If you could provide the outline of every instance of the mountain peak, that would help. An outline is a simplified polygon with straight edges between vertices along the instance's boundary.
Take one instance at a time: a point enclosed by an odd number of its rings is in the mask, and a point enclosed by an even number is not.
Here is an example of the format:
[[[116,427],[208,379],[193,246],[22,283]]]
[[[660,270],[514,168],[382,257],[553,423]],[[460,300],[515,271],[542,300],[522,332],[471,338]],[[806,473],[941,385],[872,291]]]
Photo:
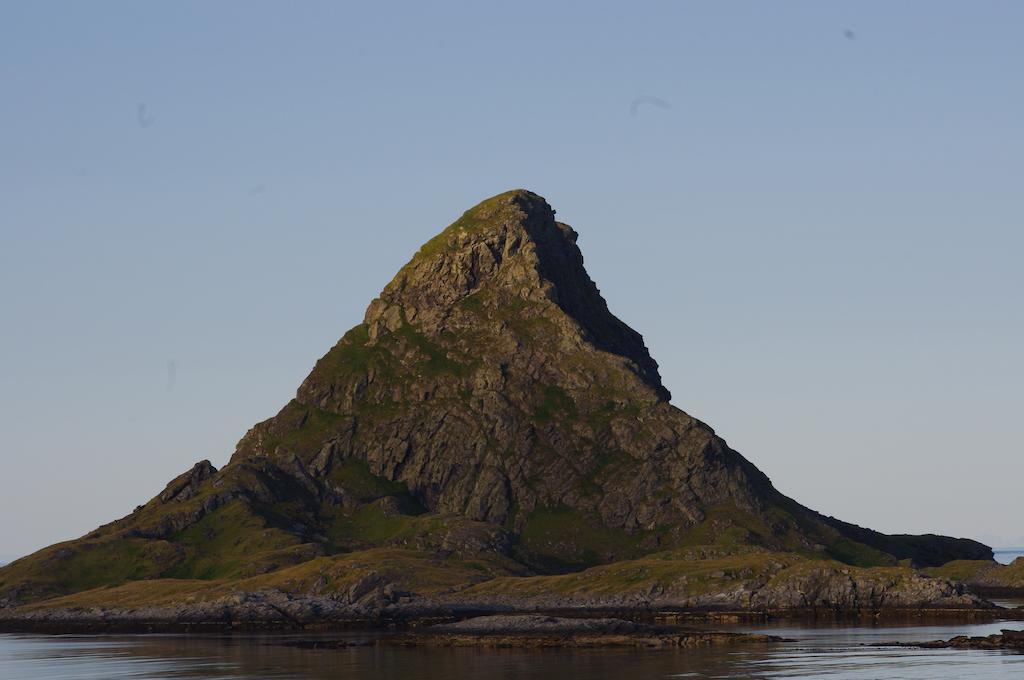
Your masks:
[[[476,324],[479,319],[466,319],[459,309],[476,305],[493,309],[498,316],[522,315],[548,317],[568,336],[626,360],[633,371],[664,401],[671,397],[661,382],[656,361],[652,359],[640,335],[612,314],[585,268],[582,254],[576,243],[578,235],[569,225],[555,221],[555,212],[543,197],[521,188],[490,197],[472,208],[434,238],[428,241],[368,308],[364,320],[373,338],[408,321],[432,337]],[[542,338],[530,337],[519,340],[539,342]],[[559,309],[564,319],[550,313]]]

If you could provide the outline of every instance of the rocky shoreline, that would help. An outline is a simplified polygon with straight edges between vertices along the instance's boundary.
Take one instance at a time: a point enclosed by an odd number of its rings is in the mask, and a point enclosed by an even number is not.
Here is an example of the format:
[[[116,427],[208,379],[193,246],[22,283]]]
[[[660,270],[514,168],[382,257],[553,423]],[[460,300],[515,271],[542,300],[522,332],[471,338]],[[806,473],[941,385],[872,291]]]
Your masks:
[[[0,632],[77,633],[221,632],[230,631],[421,631],[433,628],[446,634],[479,633],[461,628],[467,622],[484,618],[490,621],[556,618],[576,622],[617,621],[636,626],[670,627],[733,624],[760,624],[772,621],[832,622],[989,622],[1003,620],[1024,620],[1024,608],[892,608],[886,609],[854,608],[720,609],[576,608],[528,609],[498,608],[457,609],[419,606],[395,606],[372,611],[326,605],[322,598],[278,599],[270,598],[235,606],[209,603],[179,607],[127,609],[38,609],[31,611],[0,611]]]
[[[791,555],[751,550],[728,552],[710,548],[699,548],[595,567],[581,572],[544,576],[496,576],[479,580],[481,575],[432,554],[408,551],[371,551],[327,558],[240,582],[166,579],[133,582],[35,602],[0,601],[0,627],[42,630],[152,630],[368,628],[404,628],[458,620],[481,614],[555,614],[576,617],[612,616],[632,620],[679,622],[727,620],[756,622],[774,618],[830,620],[913,620],[932,619],[985,620],[1017,616],[1019,612],[999,608],[948,579],[926,576],[904,567],[866,569]]]
[[[1009,650],[1024,652],[1024,630],[1002,629],[1000,633],[987,636],[956,636],[948,640],[936,640],[932,641],[904,643],[899,642],[881,643],[875,646],[891,646],[927,649],[959,649],[982,650]]]
[[[370,637],[317,638],[288,640],[273,644],[306,649],[335,649],[362,646],[414,646],[512,648],[587,648],[606,647],[685,648],[716,645],[782,642],[783,638],[771,635],[688,629],[677,626],[650,624],[615,618],[579,618],[538,615],[491,615],[472,618],[457,622],[432,625],[416,631]]]

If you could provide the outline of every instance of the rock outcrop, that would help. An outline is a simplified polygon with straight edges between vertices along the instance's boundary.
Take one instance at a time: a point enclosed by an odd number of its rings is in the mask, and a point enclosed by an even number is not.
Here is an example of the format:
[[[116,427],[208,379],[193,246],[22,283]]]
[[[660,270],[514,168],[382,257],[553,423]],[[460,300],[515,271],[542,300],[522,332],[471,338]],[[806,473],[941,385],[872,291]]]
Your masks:
[[[492,576],[561,573],[691,545],[743,546],[822,557],[857,566],[893,565],[902,560],[929,567],[957,559],[991,559],[991,549],[973,541],[935,536],[888,536],[825,517],[778,493],[767,477],[704,424],[674,406],[641,336],[612,314],[584,268],[575,230],[555,220],[553,209],[538,195],[518,189],[483,201],[426,244],[370,304],[363,320],[320,359],[286,407],[245,434],[227,465],[218,470],[205,460],[171,482],[163,492],[128,516],[75,541],[48,548],[0,569],[0,602],[16,604],[144,579],[248,579],[319,559],[377,548],[413,549],[452,559],[484,559]],[[875,591],[833,576],[800,586],[822,593],[825,601],[885,603]]]
[[[573,618],[538,615],[493,615],[472,618],[449,624],[434,625],[415,633],[400,636],[390,642],[415,646],[541,648],[636,647],[659,648],[684,648],[726,644],[782,642],[782,638],[770,635],[681,629],[675,626],[655,625],[614,618]]]
[[[1024,630],[1002,629],[1000,633],[986,636],[957,636],[947,640],[938,640],[923,642],[901,642],[879,643],[875,646],[892,646],[931,649],[997,650],[1009,650],[1019,653],[1024,651]]]

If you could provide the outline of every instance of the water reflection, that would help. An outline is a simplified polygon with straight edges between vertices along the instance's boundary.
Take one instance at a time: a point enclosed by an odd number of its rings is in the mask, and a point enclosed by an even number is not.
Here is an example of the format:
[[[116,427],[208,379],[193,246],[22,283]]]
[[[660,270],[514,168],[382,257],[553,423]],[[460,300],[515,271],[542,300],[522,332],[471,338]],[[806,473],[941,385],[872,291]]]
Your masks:
[[[0,635],[0,678],[33,680],[63,678],[314,678],[450,680],[460,678],[487,680],[606,678],[912,678],[1007,678],[1024,676],[1024,656],[990,651],[920,650],[866,646],[880,642],[947,638],[957,634],[986,635],[1015,624],[995,624],[880,627],[774,625],[744,630],[757,630],[793,638],[795,642],[689,650],[541,650],[419,649],[376,647],[312,650],[281,646],[282,636],[52,636]]]

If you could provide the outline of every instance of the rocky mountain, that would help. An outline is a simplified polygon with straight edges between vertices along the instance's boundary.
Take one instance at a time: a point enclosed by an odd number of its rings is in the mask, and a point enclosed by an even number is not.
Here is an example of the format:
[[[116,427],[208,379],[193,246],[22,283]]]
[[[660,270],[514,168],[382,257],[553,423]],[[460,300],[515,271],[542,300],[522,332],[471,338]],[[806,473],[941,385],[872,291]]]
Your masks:
[[[788,553],[800,559],[858,566],[937,566],[955,559],[990,560],[991,549],[974,541],[936,536],[889,536],[823,516],[778,493],[767,477],[704,424],[674,406],[641,336],[612,314],[585,269],[574,229],[558,221],[543,197],[518,189],[484,200],[423,246],[369,306],[363,319],[320,359],[283,410],[244,434],[228,464],[219,470],[204,460],[169,483],[163,492],[128,515],[77,540],[53,546],[0,569],[0,603],[15,606],[101,587],[144,581],[153,593],[199,581],[222,584],[269,577],[306,564],[364,567],[378,576],[389,571],[379,561],[429,557],[439,583],[452,590],[493,579],[563,573],[695,546]]]

